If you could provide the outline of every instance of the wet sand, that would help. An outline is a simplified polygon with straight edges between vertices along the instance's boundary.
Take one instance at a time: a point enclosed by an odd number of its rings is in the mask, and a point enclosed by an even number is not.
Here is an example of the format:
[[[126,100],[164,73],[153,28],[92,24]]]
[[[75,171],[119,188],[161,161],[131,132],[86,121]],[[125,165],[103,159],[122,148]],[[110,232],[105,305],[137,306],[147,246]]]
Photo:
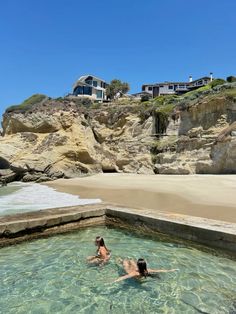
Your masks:
[[[130,207],[152,209],[213,219],[232,222],[236,222],[236,175],[202,175],[182,176],[160,175],[115,174],[100,174],[81,178],[69,179],[61,179],[46,183],[47,185],[52,187],[59,191],[68,193],[78,195],[82,198],[99,198],[103,201],[110,202]]]

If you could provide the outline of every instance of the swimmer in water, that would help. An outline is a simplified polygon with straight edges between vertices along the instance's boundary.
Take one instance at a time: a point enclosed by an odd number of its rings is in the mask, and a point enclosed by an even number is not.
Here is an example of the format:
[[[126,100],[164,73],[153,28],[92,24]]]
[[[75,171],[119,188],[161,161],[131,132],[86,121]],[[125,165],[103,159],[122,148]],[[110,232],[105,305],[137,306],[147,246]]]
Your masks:
[[[125,272],[126,270],[127,275],[122,276],[115,280],[114,282],[118,282],[126,279],[133,278],[139,279],[143,277],[151,276],[152,274],[157,273],[172,272],[178,270],[176,269],[165,270],[163,269],[149,269],[148,270],[146,261],[142,258],[139,258],[137,262],[133,261],[135,260],[126,259],[123,261],[123,265]]]
[[[110,252],[107,248],[106,246],[103,238],[99,236],[97,236],[95,240],[95,244],[98,248],[97,249],[96,255],[87,258],[87,261],[92,264],[102,265],[109,261],[109,260],[111,256]]]

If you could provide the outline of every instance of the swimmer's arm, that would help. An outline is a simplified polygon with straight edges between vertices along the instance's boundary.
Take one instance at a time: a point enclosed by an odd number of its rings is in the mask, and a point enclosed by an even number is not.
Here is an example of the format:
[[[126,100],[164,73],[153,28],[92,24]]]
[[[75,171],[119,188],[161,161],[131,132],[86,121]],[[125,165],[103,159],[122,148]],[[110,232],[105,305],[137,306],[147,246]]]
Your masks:
[[[124,280],[135,277],[136,276],[132,274],[128,274],[123,276],[122,276],[115,280],[114,282],[118,282]]]
[[[87,261],[91,261],[96,258],[98,257],[96,256],[89,256],[88,258],[87,256]]]
[[[162,273],[166,272],[164,273],[169,272],[173,272],[179,270],[177,269],[172,269],[168,270],[160,269],[161,270],[148,269],[148,273],[161,273],[162,271]]]

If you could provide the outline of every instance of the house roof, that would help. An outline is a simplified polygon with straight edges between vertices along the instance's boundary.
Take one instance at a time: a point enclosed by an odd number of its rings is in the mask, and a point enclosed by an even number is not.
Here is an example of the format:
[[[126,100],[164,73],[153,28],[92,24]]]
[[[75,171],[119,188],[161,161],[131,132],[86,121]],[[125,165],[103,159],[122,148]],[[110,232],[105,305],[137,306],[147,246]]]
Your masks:
[[[82,81],[86,80],[86,78],[90,77],[90,76],[97,80],[99,80],[103,82],[104,82],[106,81],[93,75],[89,75],[91,74],[82,76],[77,80]]]
[[[142,87],[145,86],[154,86],[155,84],[156,83],[152,84],[154,83],[150,84],[143,84]]]
[[[85,75],[83,76],[82,76],[75,82],[73,86],[73,90],[78,86],[86,86],[90,87],[92,86],[88,84],[84,81],[89,77],[92,77],[94,79],[99,80],[103,82],[108,85],[105,81],[99,78],[94,76],[95,75]],[[98,86],[97,87],[93,86],[92,87],[98,90],[103,90],[105,89]]]
[[[89,77],[92,77],[94,79],[99,80],[107,84],[105,81],[99,78],[94,76],[95,75],[86,75],[82,76],[74,83],[73,88],[74,89],[78,86],[87,86],[91,87],[92,86],[88,84],[84,81]],[[94,86],[92,87],[98,90],[104,90],[104,89],[98,86],[96,87]]]
[[[179,84],[182,85],[189,84],[189,82],[162,82],[160,83],[156,83],[155,86],[160,85],[175,85]]]
[[[192,81],[193,82],[189,82],[192,83],[197,82],[197,81],[206,79],[210,80],[211,78],[206,76],[204,77],[202,77]]]
[[[139,92],[131,94],[131,96],[144,95],[149,95],[150,97],[150,93],[149,93],[145,91],[141,91],[143,92]]]
[[[169,81],[149,84],[143,84],[142,87],[147,86],[153,86],[168,85],[178,85],[176,84],[183,85],[187,85],[185,84],[189,85],[194,83],[200,80],[208,79],[209,81],[211,78],[206,76],[204,77],[202,77],[197,79],[190,82],[189,81],[187,82],[169,82]]]
[[[90,87],[92,86],[84,82],[79,79],[80,80],[77,80],[73,86],[73,90],[74,89],[78,86],[86,86]]]

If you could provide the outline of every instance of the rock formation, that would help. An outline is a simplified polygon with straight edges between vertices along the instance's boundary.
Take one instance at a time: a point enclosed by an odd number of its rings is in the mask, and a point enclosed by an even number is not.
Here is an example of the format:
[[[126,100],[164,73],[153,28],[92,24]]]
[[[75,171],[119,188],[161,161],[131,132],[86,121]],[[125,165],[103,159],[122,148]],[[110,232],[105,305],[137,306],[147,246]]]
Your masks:
[[[191,174],[198,173],[207,174],[236,173],[236,133],[235,131],[236,127],[235,123],[236,119],[236,84],[225,84],[213,89],[199,94],[195,99],[188,99],[187,94],[182,102],[181,99],[174,110],[178,110],[178,119],[169,123],[166,133],[167,137],[160,138],[154,146],[155,158],[155,172],[162,174]]]
[[[7,173],[7,181],[14,179],[20,179],[24,181],[34,181],[39,182],[62,177],[69,178],[82,175],[100,172],[124,172],[153,173],[153,166],[150,153],[150,137],[152,126],[151,118],[140,124],[138,115],[128,111],[127,107],[123,109],[112,105],[107,108],[86,108],[78,106],[73,100],[65,99],[60,102],[50,100],[42,106],[34,106],[29,110],[8,112],[4,113],[3,126],[4,136],[0,138],[0,169],[0,173]]]
[[[8,182],[14,180],[33,181],[40,182],[63,177],[67,178],[101,172],[124,172],[170,174],[216,173],[236,173],[236,83],[222,85],[206,91],[175,98],[172,102],[170,111],[166,114],[166,106],[155,107],[155,100],[143,104],[138,101],[118,101],[114,103],[85,105],[81,104],[78,98],[70,97],[56,100],[46,98],[43,102],[24,107],[6,111],[3,117],[3,135],[0,139],[0,178]]]

